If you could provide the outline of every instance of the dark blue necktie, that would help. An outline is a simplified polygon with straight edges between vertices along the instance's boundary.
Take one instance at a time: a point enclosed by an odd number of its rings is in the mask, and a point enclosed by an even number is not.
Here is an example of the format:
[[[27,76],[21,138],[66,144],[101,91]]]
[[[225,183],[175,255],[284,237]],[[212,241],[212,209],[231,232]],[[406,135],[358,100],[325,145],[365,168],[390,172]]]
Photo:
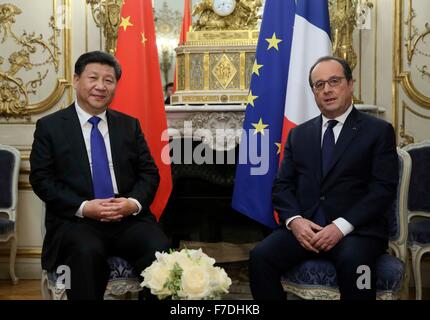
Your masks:
[[[90,139],[91,143],[92,173],[93,177],[93,183],[94,195],[95,199],[102,199],[114,197],[114,194],[111,176],[109,166],[106,148],[103,137],[101,133],[98,128],[98,124],[102,119],[98,117],[94,116],[87,121],[92,124],[91,137]]]
[[[335,147],[335,140],[333,131],[333,127],[337,125],[338,121],[336,120],[328,120],[328,126],[324,134],[323,138],[321,154],[322,156],[322,164],[321,162],[322,170],[322,178],[326,175],[330,167],[332,160]],[[326,216],[323,209],[321,205],[320,205],[317,210],[314,216],[313,221],[321,226],[327,226],[327,221]]]
[[[332,160],[335,147],[335,139],[333,131],[333,128],[337,125],[338,121],[336,120],[329,120],[328,122],[328,126],[325,132],[323,137],[322,148],[322,176],[324,177],[327,173],[330,167]]]

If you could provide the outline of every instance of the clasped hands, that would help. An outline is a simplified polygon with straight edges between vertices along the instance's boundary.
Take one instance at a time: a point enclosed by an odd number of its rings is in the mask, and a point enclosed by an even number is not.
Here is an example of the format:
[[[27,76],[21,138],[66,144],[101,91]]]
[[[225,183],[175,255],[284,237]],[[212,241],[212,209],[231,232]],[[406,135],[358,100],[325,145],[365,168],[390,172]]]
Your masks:
[[[333,223],[330,224],[324,227],[322,227],[307,219],[303,218],[297,218],[290,222],[289,226],[294,235],[300,244],[306,249],[313,252],[318,253],[321,251],[325,251],[326,252],[330,250],[343,238],[343,234],[337,226]]]
[[[121,221],[121,219],[135,212],[137,212],[138,208],[136,204],[132,201],[126,198],[110,198],[106,199],[96,199],[88,201],[85,205],[83,209],[83,216],[91,219],[98,220],[104,222],[116,222]]]

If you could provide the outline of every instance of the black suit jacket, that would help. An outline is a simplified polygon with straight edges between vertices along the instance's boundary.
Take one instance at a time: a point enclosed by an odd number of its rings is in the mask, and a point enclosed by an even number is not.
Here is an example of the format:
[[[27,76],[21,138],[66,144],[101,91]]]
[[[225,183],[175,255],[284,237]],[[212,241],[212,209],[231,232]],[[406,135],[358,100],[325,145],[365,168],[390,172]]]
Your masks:
[[[94,199],[91,172],[83,135],[78,116],[74,104],[64,109],[56,112],[37,121],[33,144],[30,159],[31,170],[30,175],[30,182],[34,191],[46,204],[46,215],[45,219],[46,233],[44,240],[42,254],[42,267],[49,270],[54,267],[62,235],[67,225],[75,219],[76,212],[83,201]],[[158,187],[159,181],[159,174],[144,138],[138,120],[122,113],[108,109],[107,118],[114,171],[120,197],[131,197],[137,199],[142,206],[142,211],[136,216],[141,217],[151,214],[149,209]]]
[[[336,144],[331,168],[324,178],[321,173],[321,135],[322,117],[319,116],[296,127],[289,133],[284,152],[284,157],[277,177],[274,182],[273,189],[273,202],[282,222],[296,215],[300,215],[311,220],[320,204],[323,208],[330,222],[341,216],[354,226],[354,233],[379,237],[384,239],[388,239],[387,213],[391,207],[396,194],[398,179],[398,158],[396,150],[395,135],[391,124],[361,112],[353,108],[345,122]]]

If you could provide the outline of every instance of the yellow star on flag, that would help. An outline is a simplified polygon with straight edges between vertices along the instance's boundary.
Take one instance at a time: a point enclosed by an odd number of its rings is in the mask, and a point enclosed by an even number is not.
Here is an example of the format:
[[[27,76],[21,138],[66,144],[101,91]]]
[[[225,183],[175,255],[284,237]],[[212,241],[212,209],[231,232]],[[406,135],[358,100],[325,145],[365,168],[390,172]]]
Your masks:
[[[255,101],[258,97],[259,96],[255,96],[253,95],[251,89],[248,96],[248,99],[247,104],[249,104],[253,107],[255,107],[254,103],[254,99]]]
[[[254,63],[252,70],[252,73],[256,74],[258,76],[260,75],[259,70],[259,69],[263,67],[264,66],[259,64],[258,65],[257,60],[255,60]]]
[[[265,124],[262,122],[262,118],[261,117],[258,123],[252,123],[252,126],[255,128],[254,135],[258,133],[262,133],[260,134],[264,135],[264,129],[270,125]]]
[[[133,25],[130,21],[130,16],[126,17],[128,18],[121,17],[121,20],[120,27],[123,27],[124,31],[126,31],[127,27],[133,26]]]
[[[147,40],[147,38],[145,36],[144,32],[141,33],[142,39],[141,41],[143,45],[145,45]]]
[[[272,38],[267,38],[265,39],[269,44],[267,51],[268,50],[272,48],[274,48],[278,51],[279,51],[278,44],[283,40],[276,38],[276,33],[274,32],[272,36]]]
[[[281,143],[275,143],[276,146],[278,150],[277,149],[277,154],[278,156],[281,152]]]

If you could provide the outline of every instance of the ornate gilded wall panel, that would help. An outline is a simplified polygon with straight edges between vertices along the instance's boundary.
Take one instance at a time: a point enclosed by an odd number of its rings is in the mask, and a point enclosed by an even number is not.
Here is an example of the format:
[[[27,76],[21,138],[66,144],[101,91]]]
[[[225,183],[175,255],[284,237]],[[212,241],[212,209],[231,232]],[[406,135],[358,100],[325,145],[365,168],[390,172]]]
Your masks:
[[[398,131],[400,139],[399,143],[403,145],[425,139],[430,136],[430,75],[429,71],[430,65],[430,19],[428,15],[430,8],[430,2],[423,0],[396,0],[394,13],[395,17],[393,73],[393,105],[395,109],[393,114],[395,127]]]
[[[240,55],[239,53],[232,54],[218,53],[210,56],[210,83],[209,87],[214,90],[227,89],[239,89],[240,79],[239,65]]]
[[[177,82],[178,90],[184,90],[185,88],[185,57],[183,56],[181,56],[177,58],[177,67],[176,65],[177,70],[178,80]]]
[[[190,89],[193,90],[203,90],[204,88],[204,61],[203,63],[204,56],[199,54],[190,54]]]
[[[246,53],[245,72],[245,87],[248,88],[250,87],[250,83],[252,75],[252,69],[255,59],[255,52],[248,52],[250,53]]]
[[[43,112],[54,106],[60,99],[70,84],[70,28],[69,24],[70,18],[70,0],[45,0],[43,5],[35,6],[33,2],[16,1],[12,3],[6,3],[0,4],[0,121],[9,121],[15,119],[31,120],[31,115]]]

